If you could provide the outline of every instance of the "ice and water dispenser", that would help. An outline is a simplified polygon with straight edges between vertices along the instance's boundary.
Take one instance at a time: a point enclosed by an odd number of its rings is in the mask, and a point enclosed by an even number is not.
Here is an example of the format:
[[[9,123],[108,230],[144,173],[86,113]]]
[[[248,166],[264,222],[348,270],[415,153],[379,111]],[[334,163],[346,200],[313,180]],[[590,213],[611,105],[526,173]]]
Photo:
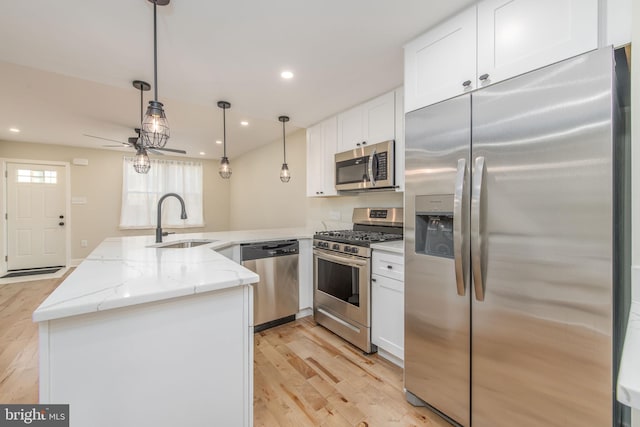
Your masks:
[[[453,225],[454,196],[452,195],[424,195],[415,197],[415,253],[420,254],[448,258],[454,258]]]

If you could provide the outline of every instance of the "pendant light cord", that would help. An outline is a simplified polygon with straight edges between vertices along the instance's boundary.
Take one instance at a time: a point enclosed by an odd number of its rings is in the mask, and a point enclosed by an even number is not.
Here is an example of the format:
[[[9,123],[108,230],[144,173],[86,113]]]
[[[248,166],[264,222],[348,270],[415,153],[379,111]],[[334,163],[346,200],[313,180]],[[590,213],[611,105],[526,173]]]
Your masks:
[[[144,114],[143,95],[143,86],[141,83],[140,88],[140,126],[142,130],[142,126],[144,118]],[[139,135],[140,137],[140,132]]]
[[[285,123],[283,120],[282,124],[283,122],[283,152],[284,162],[286,165],[286,146],[285,129]]]
[[[223,157],[227,158],[226,157],[226,107],[223,107],[223,143],[224,141],[223,150]]]
[[[155,101],[158,102],[158,96],[157,73],[157,27],[156,20],[157,22],[156,14],[157,4],[157,0],[154,0],[154,85]]]

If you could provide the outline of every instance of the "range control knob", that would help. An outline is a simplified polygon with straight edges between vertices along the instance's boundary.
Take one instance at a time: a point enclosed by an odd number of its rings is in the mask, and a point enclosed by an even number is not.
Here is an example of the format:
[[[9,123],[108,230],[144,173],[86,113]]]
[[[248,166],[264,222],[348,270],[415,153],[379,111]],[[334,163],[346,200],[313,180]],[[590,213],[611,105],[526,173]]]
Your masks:
[[[348,246],[345,246],[344,248],[344,252],[348,253],[352,252],[352,247]]]
[[[356,247],[352,247],[351,249],[351,253],[357,254],[358,252],[358,248]]]
[[[332,249],[334,250],[338,250],[340,249],[340,245],[338,244],[333,244]]]

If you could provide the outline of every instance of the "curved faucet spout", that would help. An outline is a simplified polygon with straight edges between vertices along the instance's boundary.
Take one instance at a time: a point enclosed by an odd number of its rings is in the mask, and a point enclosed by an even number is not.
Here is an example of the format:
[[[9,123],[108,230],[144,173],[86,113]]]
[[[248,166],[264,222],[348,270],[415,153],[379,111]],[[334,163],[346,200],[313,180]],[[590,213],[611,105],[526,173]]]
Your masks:
[[[181,214],[180,219],[187,219],[185,204],[183,198],[179,195],[175,193],[167,193],[160,198],[158,202],[157,209],[157,216],[156,239],[156,243],[161,243],[163,235],[161,224],[161,220],[162,216],[161,211],[162,202],[168,197],[172,196],[178,199],[181,205]]]

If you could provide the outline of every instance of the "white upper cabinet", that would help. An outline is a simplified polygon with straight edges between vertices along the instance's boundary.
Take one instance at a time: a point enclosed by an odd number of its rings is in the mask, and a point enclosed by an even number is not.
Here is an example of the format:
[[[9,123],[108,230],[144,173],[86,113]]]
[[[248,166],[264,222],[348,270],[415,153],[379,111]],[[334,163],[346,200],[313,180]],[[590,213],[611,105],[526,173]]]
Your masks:
[[[409,43],[405,47],[405,75],[404,79],[405,95],[405,113],[409,112],[445,99],[453,97],[466,91],[475,88],[476,76],[476,12],[475,6],[457,15]]]
[[[338,152],[346,151],[360,147],[361,145],[372,144],[395,139],[395,92],[390,92],[344,112],[338,115]]]
[[[597,48],[598,44],[598,0],[485,0],[477,4],[478,28],[478,85],[488,85],[576,55]]]
[[[334,196],[338,194],[335,188],[335,157],[337,142],[337,120],[335,116],[307,129],[307,196],[311,197]]]
[[[477,88],[501,81],[509,78],[594,49],[598,48],[598,0],[483,0],[424,34],[405,46],[405,112],[409,112]]]
[[[395,119],[396,123],[395,128],[396,128],[395,147],[395,183],[398,191],[404,191],[405,177],[404,178],[405,164],[405,139],[404,128],[405,130],[404,122],[405,118],[404,111],[404,91],[402,87],[395,90],[396,102],[396,110]]]

